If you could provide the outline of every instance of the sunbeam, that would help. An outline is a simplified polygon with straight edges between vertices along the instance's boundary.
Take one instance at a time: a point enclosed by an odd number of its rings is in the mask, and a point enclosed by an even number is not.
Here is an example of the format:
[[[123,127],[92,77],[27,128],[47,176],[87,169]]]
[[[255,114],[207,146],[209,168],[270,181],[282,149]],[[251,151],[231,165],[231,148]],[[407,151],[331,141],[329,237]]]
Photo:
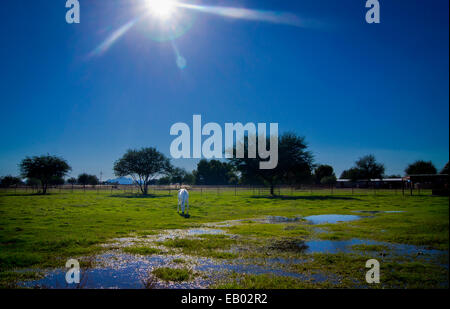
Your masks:
[[[238,8],[229,7],[213,6],[207,6],[188,4],[179,2],[177,5],[184,8],[200,11],[200,12],[218,15],[225,17],[232,18],[268,22],[272,23],[283,24],[300,27],[304,25],[301,19],[295,15],[290,13],[273,11],[256,10],[252,9]]]
[[[192,19],[187,18],[193,14],[187,14],[189,10],[230,18],[281,24],[298,27],[308,27],[316,23],[310,20],[304,20],[293,14],[286,12],[257,10],[253,9],[240,8],[217,6],[208,6],[185,3],[173,0],[142,0],[143,8],[146,12],[140,16],[125,24],[111,34],[96,48],[88,56],[99,56],[106,52],[117,40],[125,34],[138,22],[144,18],[148,19],[152,22],[146,32],[152,33],[151,37],[158,41],[163,41],[172,40],[184,34],[192,25]],[[183,63],[181,67],[185,67],[185,59]],[[160,36],[154,32],[161,32]],[[177,54],[177,61],[181,58]]]
[[[109,36],[96,48],[89,54],[90,57],[94,56],[98,56],[103,54],[105,52],[121,37],[133,27],[138,20],[140,18],[136,18],[131,21],[125,24],[115,31]]]

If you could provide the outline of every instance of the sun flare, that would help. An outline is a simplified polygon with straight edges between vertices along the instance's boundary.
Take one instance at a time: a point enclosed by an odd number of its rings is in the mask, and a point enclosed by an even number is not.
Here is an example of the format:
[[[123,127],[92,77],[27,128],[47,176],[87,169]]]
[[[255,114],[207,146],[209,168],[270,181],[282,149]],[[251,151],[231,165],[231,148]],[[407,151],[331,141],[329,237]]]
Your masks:
[[[177,5],[176,6],[176,1],[172,0],[147,0],[147,6],[152,15],[156,16],[161,19],[165,20],[169,18],[174,12]]]

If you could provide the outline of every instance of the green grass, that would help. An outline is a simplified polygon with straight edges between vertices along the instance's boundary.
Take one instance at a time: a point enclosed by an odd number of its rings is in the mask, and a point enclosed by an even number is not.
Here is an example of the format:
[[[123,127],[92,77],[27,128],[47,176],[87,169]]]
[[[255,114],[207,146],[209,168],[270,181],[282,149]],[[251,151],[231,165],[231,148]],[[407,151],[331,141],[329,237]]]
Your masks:
[[[292,270],[304,275],[321,273],[333,277],[340,278],[339,286],[354,288],[366,287],[379,288],[425,288],[448,287],[448,270],[435,264],[420,262],[408,261],[401,257],[397,257],[390,261],[383,261],[379,258],[380,266],[380,284],[368,285],[365,280],[366,271],[368,270],[365,266],[368,257],[363,255],[343,253],[331,254],[315,253],[313,258],[304,263],[289,266]]]
[[[224,249],[229,249],[231,245],[236,244],[236,241],[231,239],[227,236],[223,235],[202,235],[200,239],[192,239],[180,238],[170,239],[160,243],[161,244],[169,248],[174,248],[181,249],[184,254],[195,255],[214,258],[221,259],[229,259],[236,258],[237,254],[221,251]]]
[[[181,229],[199,226],[203,223],[239,219],[259,218],[270,215],[293,217],[323,214],[355,214],[354,210],[402,210],[402,213],[358,214],[367,217],[357,221],[334,224],[324,224],[319,227],[329,233],[317,233],[314,226],[303,224],[267,224],[245,220],[234,226],[220,228],[230,234],[237,234],[239,238],[232,238],[226,235],[205,235],[197,239],[178,239],[162,242],[166,247],[188,254],[227,259],[266,256],[270,254],[290,258],[302,258],[301,253],[267,250],[271,244],[280,239],[305,239],[311,237],[334,240],[356,238],[417,245],[435,249],[449,250],[449,197],[417,196],[402,196],[399,192],[379,191],[375,194],[351,194],[351,191],[335,191],[332,196],[329,190],[311,193],[306,191],[283,197],[253,196],[252,191],[240,192],[235,197],[233,189],[227,192],[190,192],[190,218],[184,218],[176,213],[176,196],[174,191],[157,193],[148,197],[129,194],[113,194],[109,192],[79,191],[73,193],[69,191],[53,192],[48,195],[33,195],[19,190],[6,192],[2,190],[0,194],[0,272],[5,272],[18,268],[43,267],[64,267],[67,258],[93,255],[105,249],[100,244],[108,242],[117,237],[154,235],[165,229]],[[393,274],[388,277],[393,286],[414,286],[413,273],[417,271],[424,279],[424,286],[431,286],[437,282],[441,270],[430,263],[421,262],[423,269],[400,262],[390,266]],[[318,262],[310,263],[311,271],[322,269],[337,274],[342,273],[327,262],[330,255],[316,257]],[[358,261],[358,257],[346,255],[338,260],[331,256],[336,265],[350,265]],[[150,248],[132,247],[133,254],[158,254]],[[250,249],[242,253],[229,253],[232,247],[246,247]],[[345,275],[361,278],[359,272],[344,272]],[[359,247],[361,252],[381,249],[368,247]]]
[[[366,251],[375,251],[379,252],[388,251],[389,249],[387,246],[383,245],[372,245],[360,244],[356,244],[358,245],[353,245],[352,248],[353,250]]]
[[[318,285],[314,285],[310,282],[290,277],[286,277],[273,275],[264,274],[258,275],[252,275],[246,274],[242,275],[235,273],[227,281],[214,285],[213,288],[222,289],[302,289],[307,288],[318,287]],[[326,283],[319,285],[321,288],[328,287]]]
[[[0,288],[17,288],[17,284],[19,281],[34,280],[42,278],[42,274],[37,272],[29,271],[24,272],[10,271],[3,271],[5,272],[0,272]]]
[[[125,247],[123,250],[124,252],[133,254],[146,255],[160,254],[162,252],[160,249],[149,247]]]
[[[192,271],[188,269],[184,268],[176,268],[163,267],[155,269],[152,272],[156,277],[164,281],[169,281],[178,282],[187,281],[191,278],[192,274]]]

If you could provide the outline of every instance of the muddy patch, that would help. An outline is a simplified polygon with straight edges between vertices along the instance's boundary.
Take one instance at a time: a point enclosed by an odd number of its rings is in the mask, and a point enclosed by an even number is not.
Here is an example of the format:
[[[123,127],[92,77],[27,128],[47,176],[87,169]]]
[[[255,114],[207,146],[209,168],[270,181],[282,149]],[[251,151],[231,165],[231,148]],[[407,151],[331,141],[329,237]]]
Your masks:
[[[267,216],[266,218],[262,219],[255,219],[254,221],[266,223],[276,224],[281,223],[288,223],[299,222],[303,219],[302,218],[301,216],[297,216],[293,218],[286,217],[280,216]]]
[[[139,245],[140,246],[144,246],[157,247],[153,246],[158,242],[162,242],[166,240],[180,238],[184,238],[188,237],[195,238],[202,235],[229,235],[223,230],[215,228],[206,227],[204,228],[180,229],[163,230],[161,233],[153,235],[136,236],[116,238],[110,242],[102,245],[104,247],[120,247],[120,248]]]
[[[302,240],[290,239],[284,239],[280,240],[274,240],[268,247],[269,250],[275,250],[287,252],[304,252],[306,251],[308,247],[306,243]]]

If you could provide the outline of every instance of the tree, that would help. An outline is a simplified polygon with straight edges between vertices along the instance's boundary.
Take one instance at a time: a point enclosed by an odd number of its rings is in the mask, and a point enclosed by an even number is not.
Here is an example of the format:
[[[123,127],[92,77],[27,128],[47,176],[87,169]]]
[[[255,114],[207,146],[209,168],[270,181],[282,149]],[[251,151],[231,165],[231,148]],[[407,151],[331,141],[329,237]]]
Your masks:
[[[170,181],[171,183],[175,183],[182,184],[185,177],[187,173],[184,169],[178,167],[174,167],[170,172]]]
[[[25,178],[33,178],[37,179],[41,182],[42,192],[45,195],[47,190],[48,185],[52,183],[56,178],[61,178],[65,176],[71,169],[71,168],[65,160],[56,156],[42,155],[43,156],[25,157],[19,165],[21,172],[21,176]]]
[[[209,160],[203,159],[198,162],[197,166],[197,170],[193,172],[195,179],[195,183],[201,185],[225,185],[230,184],[230,182],[235,175],[233,165],[227,162],[222,162],[218,160]]]
[[[65,181],[63,177],[54,177],[50,180],[49,184],[52,185],[62,185],[66,182]]]
[[[352,181],[356,181],[359,179],[361,179],[360,175],[360,171],[358,168],[354,167],[347,170],[344,170],[341,174],[340,179],[349,179]]]
[[[171,177],[169,176],[163,176],[165,177],[161,177],[157,180],[157,184],[162,185],[169,185],[171,182]]]
[[[379,163],[378,164],[374,155],[367,155],[360,158],[360,159],[355,162],[356,166],[356,167],[359,171],[359,179],[366,179],[368,182],[371,179],[381,178],[384,173],[385,169],[383,164]]]
[[[72,185],[72,186],[77,183],[77,179],[73,177],[72,177],[68,179],[67,182],[68,183]]]
[[[170,172],[170,177],[167,177],[169,179],[162,179],[166,177],[162,177],[161,179],[160,184],[164,184],[161,181],[164,182],[175,184],[194,184],[195,182],[195,178],[193,174],[192,173],[188,173],[185,169],[177,167],[174,167]]]
[[[330,175],[332,176],[326,176],[322,177],[320,183],[324,185],[332,185],[336,184],[337,180],[335,175]]]
[[[418,160],[413,163],[408,165],[409,166],[405,169],[405,173],[408,175],[430,174],[434,174],[438,173],[436,168],[431,161],[426,162],[422,160]]]
[[[123,157],[116,161],[114,165],[114,169],[115,175],[119,177],[126,176],[131,176],[133,180],[139,187],[143,195],[147,195],[148,191],[148,185],[151,180],[157,176],[164,175],[169,175],[172,169],[169,159],[165,157],[166,156],[152,147],[147,148],[143,148],[139,150],[128,150],[123,156]]]
[[[440,171],[440,174],[448,174],[449,166],[449,162],[447,162],[443,169]]]
[[[95,175],[89,175],[88,184],[94,187],[99,184],[99,180],[97,176]]]
[[[92,175],[85,173],[83,173],[79,175],[77,180],[75,181],[78,183],[83,185],[83,189],[84,187],[85,189],[86,185],[90,185],[94,186],[98,184],[99,184],[99,180],[97,176],[96,175]]]
[[[12,187],[10,186],[15,186],[19,185],[23,183],[21,179],[18,177],[7,175],[8,176],[1,177],[0,180],[0,187],[7,188]]]
[[[73,177],[72,177],[68,179],[67,182],[68,183],[72,185],[72,190],[74,186],[77,182],[77,179]]]
[[[186,173],[185,177],[184,175],[183,183],[186,184],[192,185],[195,184],[195,177],[193,173],[192,172],[190,173]]]
[[[318,165],[314,170],[314,176],[316,184],[320,184],[322,179],[325,177],[330,177],[334,176],[334,178],[336,178],[332,166],[328,165],[320,164],[322,165]]]
[[[270,194],[274,196],[274,186],[278,183],[301,183],[310,179],[313,165],[313,158],[311,153],[306,150],[307,146],[304,137],[300,137],[293,133],[285,133],[279,138],[278,147],[278,165],[272,169],[259,169],[259,162],[263,160],[257,153],[256,158],[238,158],[234,157],[229,159],[237,171],[241,173],[241,180],[255,183],[261,181],[270,186]],[[245,137],[243,144],[245,153],[248,153],[248,146],[249,138]],[[266,145],[270,142],[270,138],[267,138]],[[258,138],[255,142],[258,143]],[[234,149],[237,149],[235,144]]]
[[[41,181],[39,179],[33,178],[28,178],[26,181],[26,185],[29,186],[34,187],[32,188],[37,188],[41,185]]]
[[[86,173],[81,173],[83,174],[78,175],[77,182],[78,183],[84,186],[82,187],[85,188],[89,183],[90,179],[90,175]]]

